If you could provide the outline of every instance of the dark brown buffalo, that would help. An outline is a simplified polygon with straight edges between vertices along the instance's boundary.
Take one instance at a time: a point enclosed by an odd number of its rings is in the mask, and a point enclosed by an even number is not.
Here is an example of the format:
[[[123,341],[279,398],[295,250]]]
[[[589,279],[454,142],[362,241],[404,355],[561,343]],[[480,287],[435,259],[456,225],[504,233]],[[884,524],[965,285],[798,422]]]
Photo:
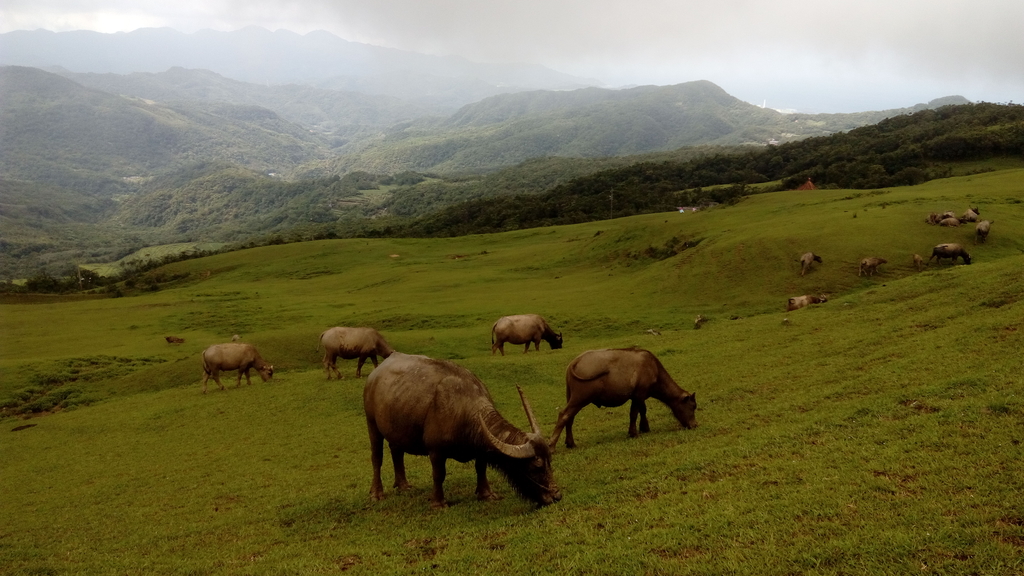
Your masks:
[[[873,276],[879,265],[887,263],[887,260],[883,258],[873,257],[863,258],[860,263],[858,276],[864,275]]]
[[[433,474],[433,491],[430,499],[434,507],[446,506],[443,490],[447,458],[462,462],[475,461],[477,480],[476,495],[481,500],[496,499],[485,476],[488,465],[503,473],[518,495],[539,505],[547,505],[560,500],[561,496],[551,471],[551,452],[523,391],[518,392],[533,432],[523,432],[503,418],[496,410],[491,396],[482,382],[469,371],[451,362],[395,352],[370,374],[365,385],[363,399],[371,445],[373,477],[370,493],[374,500],[382,500],[384,493],[380,475],[384,440],[388,441],[395,472],[394,488],[408,488],[404,464],[404,454],[426,455],[430,458]]]
[[[636,421],[640,415],[640,432],[650,432],[645,401],[649,398],[655,398],[668,406],[678,421],[686,428],[696,428],[695,412],[696,406],[695,394],[687,392],[678,386],[657,358],[649,351],[637,348],[595,350],[584,352],[570,363],[566,371],[566,391],[567,405],[561,410],[550,441],[553,448],[564,426],[566,433],[565,445],[569,448],[574,447],[573,424],[575,416],[589,403],[599,407],[615,407],[631,401],[629,437],[638,437]]]
[[[804,295],[790,298],[788,300],[786,311],[793,311],[807,306],[811,304],[815,304],[827,302],[827,298],[825,294],[821,294],[820,296]]]
[[[535,350],[539,350],[540,340],[546,341],[553,350],[562,348],[563,341],[561,333],[556,333],[552,330],[543,317],[535,314],[525,314],[501,317],[492,327],[492,355],[498,350],[504,355],[504,343],[525,344],[524,353],[528,352],[531,343],[535,345]]]
[[[340,357],[346,360],[358,358],[356,377],[361,377],[361,369],[367,358],[371,359],[375,369],[378,365],[377,355],[387,358],[395,351],[376,329],[365,327],[334,327],[323,332],[319,338],[317,350],[322,346],[325,351],[323,363],[327,376],[327,380],[331,379],[332,371],[339,379],[343,378],[336,366],[336,359]]]
[[[801,276],[804,276],[806,272],[810,269],[813,262],[822,263],[822,259],[818,256],[811,252],[809,252],[802,255],[801,260]]]
[[[955,264],[957,259],[962,257],[964,264],[971,264],[971,257],[961,245],[956,243],[945,243],[937,245],[933,249],[932,254],[928,262],[930,265],[932,258],[936,259],[936,263],[940,263],[942,259],[947,258],[951,259],[951,264]]]
[[[980,242],[982,243],[986,242],[992,224],[994,224],[994,221],[983,220],[976,224],[976,233],[975,242],[976,244]]]
[[[203,393],[207,393],[207,380],[211,376],[223,391],[224,387],[219,378],[219,372],[223,370],[238,370],[238,376],[236,387],[240,386],[241,378],[244,373],[248,385],[251,385],[249,370],[254,367],[259,373],[264,383],[273,377],[273,366],[265,362],[254,347],[250,344],[238,343],[227,343],[209,346],[202,354],[203,374]]]
[[[186,341],[182,338],[174,336],[165,336],[165,339],[167,343],[172,344],[180,344],[185,342]]]

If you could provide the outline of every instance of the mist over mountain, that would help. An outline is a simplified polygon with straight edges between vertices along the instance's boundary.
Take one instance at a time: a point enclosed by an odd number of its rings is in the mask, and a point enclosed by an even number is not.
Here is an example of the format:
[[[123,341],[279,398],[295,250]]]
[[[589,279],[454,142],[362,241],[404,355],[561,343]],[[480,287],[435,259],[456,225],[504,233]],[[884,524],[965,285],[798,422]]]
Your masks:
[[[136,72],[163,72],[174,67],[210,70],[231,79],[263,85],[304,84],[325,88],[399,97],[429,105],[453,108],[496,94],[526,90],[567,90],[596,85],[600,81],[570,76],[538,65],[477,63],[455,56],[434,56],[348,41],[322,30],[303,35],[281,30],[272,32],[262,28],[250,27],[233,32],[205,31],[187,34],[166,28],[148,28],[127,33],[107,34],[89,31],[51,32],[45,30],[8,32],[0,35],[0,65],[16,65],[43,68],[58,66],[72,72],[128,74]]]

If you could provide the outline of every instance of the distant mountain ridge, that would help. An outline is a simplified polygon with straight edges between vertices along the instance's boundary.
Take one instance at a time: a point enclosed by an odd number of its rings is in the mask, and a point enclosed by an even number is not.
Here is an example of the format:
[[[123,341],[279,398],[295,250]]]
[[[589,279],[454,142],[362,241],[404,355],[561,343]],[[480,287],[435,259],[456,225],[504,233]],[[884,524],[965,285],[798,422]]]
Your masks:
[[[272,32],[262,28],[250,27],[238,31],[226,32],[207,30],[186,34],[167,28],[148,28],[126,33],[106,34],[91,31],[51,32],[45,30],[8,32],[0,35],[0,65],[14,65],[44,68],[59,66],[73,72],[129,74],[135,72],[162,72],[174,67],[208,69],[231,79],[266,85],[297,83],[332,89],[395,96],[426,104],[456,107],[494,94],[527,90],[567,90],[600,84],[596,80],[576,77],[537,65],[476,63],[456,56],[441,57],[347,41],[325,31],[317,31],[302,35],[282,30]]]
[[[144,177],[191,162],[223,161],[261,171],[290,169],[305,161],[329,156],[324,140],[298,125],[286,121],[267,108],[217,102],[186,102],[170,105],[123,97],[83,86],[65,78],[30,67],[0,67],[0,177],[64,186],[81,191],[107,189],[126,178]]]
[[[368,144],[363,150],[328,160],[309,174],[339,173],[354,170],[389,173],[405,170],[445,172],[486,172],[534,158],[551,156],[591,158],[630,155],[674,150],[685,146],[710,145],[743,145],[762,146],[850,130],[895,116],[948,104],[965,104],[969,101],[956,95],[905,108],[847,114],[786,114],[743,102],[710,81],[696,81],[668,86],[645,86],[620,90],[589,88],[566,92],[538,91],[499,95],[465,106],[445,120],[430,119],[394,126],[381,140]]]

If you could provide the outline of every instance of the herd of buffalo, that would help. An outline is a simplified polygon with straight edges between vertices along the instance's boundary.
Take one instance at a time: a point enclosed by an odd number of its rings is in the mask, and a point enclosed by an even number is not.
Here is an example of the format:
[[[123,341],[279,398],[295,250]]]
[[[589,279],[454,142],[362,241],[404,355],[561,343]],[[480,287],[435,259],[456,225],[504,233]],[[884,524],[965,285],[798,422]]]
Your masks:
[[[567,449],[576,446],[572,427],[576,416],[585,406],[614,407],[630,402],[629,436],[634,437],[649,430],[645,401],[651,397],[665,403],[684,428],[695,428],[696,395],[681,388],[651,352],[638,348],[589,350],[574,358],[566,368],[566,405],[559,413],[552,435],[546,439],[523,390],[517,387],[531,430],[522,431],[499,414],[485,385],[470,371],[449,361],[396,352],[376,329],[365,327],[333,327],[321,333],[316,350],[324,349],[323,364],[327,379],[342,377],[336,365],[337,359],[358,359],[355,376],[359,378],[365,361],[370,358],[375,368],[364,383],[363,402],[370,441],[373,476],[370,493],[375,501],[384,497],[381,475],[384,441],[388,442],[394,473],[394,489],[408,489],[404,461],[405,454],[428,456],[432,467],[433,489],[430,499],[433,507],[447,506],[443,489],[447,460],[474,461],[477,474],[476,496],[483,501],[495,498],[486,476],[488,466],[500,470],[518,495],[543,507],[562,499],[551,469],[552,454],[563,429]],[[208,347],[202,354],[204,394],[210,377],[224,390],[218,374],[226,370],[238,370],[236,386],[240,386],[243,374],[250,385],[249,371],[254,368],[265,382],[273,377],[273,370],[252,345],[235,341]],[[504,354],[504,344],[525,345],[524,353],[546,341],[552,349],[561,349],[563,340],[540,315],[528,314],[501,317],[491,328],[491,352]],[[978,220],[979,209],[971,208],[959,219],[950,212],[928,215],[927,223],[954,227],[966,222],[977,222],[975,243],[986,241],[992,222]],[[961,258],[970,265],[971,257],[960,244],[946,243],[935,246],[928,261]],[[827,300],[826,295],[790,297],[787,312]],[[885,258],[867,257],[859,263],[859,275],[873,275],[879,265],[887,263]],[[821,257],[809,251],[800,258],[802,277]],[[924,259],[914,253],[914,263],[920,271]]]
[[[578,412],[586,406],[613,407],[630,402],[629,436],[649,431],[645,400],[652,397],[666,404],[684,428],[695,428],[696,395],[681,388],[652,353],[639,348],[590,350],[579,355],[566,368],[566,405],[560,412],[551,439],[545,437],[522,388],[519,393],[531,430],[521,431],[498,412],[485,385],[470,371],[449,361],[397,352],[376,329],[365,327],[333,327],[321,333],[316,350],[324,349],[323,365],[328,379],[342,377],[336,365],[337,358],[358,360],[355,376],[360,377],[363,364],[369,358],[375,367],[365,382],[363,401],[370,441],[373,476],[370,493],[375,501],[384,497],[381,474],[384,440],[388,442],[394,473],[394,489],[408,488],[403,455],[428,455],[432,467],[433,489],[430,499],[434,507],[446,507],[443,486],[448,458],[462,462],[475,461],[478,499],[494,499],[486,474],[488,466],[500,470],[519,496],[542,506],[562,499],[552,473],[551,458],[562,429],[566,432],[565,447],[574,448],[573,423]],[[273,369],[250,343],[233,342],[210,346],[202,353],[203,393],[207,392],[207,380],[212,377],[222,390],[220,371],[238,370],[236,388],[255,369],[265,382],[273,377]],[[562,333],[555,333],[541,315],[530,314],[501,317],[491,328],[492,355],[499,350],[504,356],[503,343],[525,345],[524,353],[544,340],[554,349],[562,348]]]
[[[986,242],[989,232],[994,221],[980,220],[980,208],[969,207],[962,216],[956,217],[954,211],[947,211],[941,214],[932,211],[924,221],[930,224],[946,227],[957,227],[963,224],[975,222],[975,244]],[[959,257],[966,264],[971,264],[971,257],[965,248],[959,243],[943,243],[934,246],[926,263],[920,254],[912,254],[913,262],[918,271],[935,259],[938,264],[944,259],[949,259],[954,265]],[[818,296],[806,295],[789,298],[786,310],[791,311],[799,309],[811,304],[826,302],[828,297],[823,294]],[[879,265],[889,263],[885,258],[875,257],[866,257],[859,262],[858,275],[874,276]],[[811,252],[806,252],[800,258],[801,270],[800,275],[804,276],[811,268],[814,262],[822,263],[821,257]]]

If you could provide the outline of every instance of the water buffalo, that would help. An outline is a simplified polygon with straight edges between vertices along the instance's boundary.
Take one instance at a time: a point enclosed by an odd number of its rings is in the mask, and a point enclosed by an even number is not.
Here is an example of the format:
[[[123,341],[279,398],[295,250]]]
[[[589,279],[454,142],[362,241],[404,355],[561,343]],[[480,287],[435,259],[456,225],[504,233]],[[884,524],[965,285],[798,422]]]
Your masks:
[[[481,500],[496,499],[485,476],[488,465],[502,472],[518,495],[539,505],[547,505],[562,499],[551,470],[551,452],[522,389],[518,392],[533,432],[522,432],[499,414],[486,387],[473,373],[451,362],[395,352],[370,374],[365,385],[363,399],[370,439],[373,476],[370,494],[375,501],[383,498],[383,487],[380,474],[384,440],[388,441],[395,473],[394,488],[401,489],[409,487],[405,474],[404,457],[405,453],[428,456],[432,465],[433,489],[430,499],[434,508],[447,506],[443,491],[447,459],[451,458],[461,462],[475,461],[477,480],[476,495]]]
[[[800,260],[801,262],[801,276],[804,276],[805,274],[810,268],[813,262],[822,263],[822,259],[818,256],[811,252],[803,254]]]
[[[317,352],[322,345],[325,351],[323,363],[327,376],[327,380],[331,379],[332,371],[339,379],[343,378],[336,366],[336,359],[340,357],[346,360],[358,358],[356,377],[361,377],[361,369],[367,358],[371,359],[375,369],[378,365],[377,355],[386,359],[395,351],[375,329],[366,327],[333,327],[321,333],[318,343]]]
[[[994,221],[983,220],[976,224],[976,229],[975,244],[980,242],[982,243],[986,242],[990,229],[991,225],[994,224]]]
[[[887,260],[883,258],[873,257],[869,257],[863,259],[860,263],[858,276],[865,275],[872,276],[875,272],[878,265],[887,263]]]
[[[811,304],[815,304],[827,302],[827,298],[825,294],[821,294],[820,296],[805,295],[789,298],[788,301],[786,311],[798,310]]]
[[[640,415],[640,432],[650,432],[645,401],[649,398],[655,398],[668,406],[678,421],[686,428],[696,428],[695,410],[696,406],[695,395],[680,388],[667,372],[659,360],[649,351],[637,348],[592,350],[585,352],[574,359],[566,369],[566,392],[567,404],[560,412],[550,442],[553,449],[563,428],[566,432],[565,446],[571,448],[575,446],[573,431],[574,418],[582,408],[590,404],[600,407],[615,407],[631,401],[630,414],[629,437],[638,437],[636,421]]]
[[[939,223],[939,226],[948,227],[958,227],[961,223],[959,219],[955,217],[950,217],[942,219]]]
[[[207,393],[207,380],[211,376],[223,391],[224,387],[219,378],[219,372],[223,370],[238,370],[238,376],[236,387],[240,386],[241,378],[244,373],[248,385],[251,385],[249,370],[255,367],[264,382],[273,378],[273,366],[265,362],[254,347],[250,344],[238,343],[227,343],[209,346],[202,354],[203,374],[203,393]]]
[[[552,350],[562,348],[563,341],[561,333],[555,333],[549,326],[543,317],[535,314],[505,316],[496,321],[492,327],[491,339],[492,343],[492,355],[499,350],[504,357],[504,343],[525,344],[524,354],[529,351],[530,343],[534,344],[536,350],[539,351],[539,344],[542,339],[548,343]]]
[[[941,215],[935,212],[931,212],[927,218],[926,216],[925,222],[931,225],[935,225],[939,223],[942,219]]]
[[[186,341],[182,338],[174,336],[165,336],[165,339],[167,343],[172,344],[180,344],[185,342]]]
[[[932,254],[928,261],[929,265],[931,261],[935,257],[937,264],[944,258],[951,258],[951,264],[955,264],[958,257],[962,258],[965,264],[971,264],[971,257],[961,245],[956,243],[946,243],[937,245],[933,249]]]
[[[980,210],[977,208],[969,208],[959,219],[960,223],[972,222],[976,222],[980,214]]]

